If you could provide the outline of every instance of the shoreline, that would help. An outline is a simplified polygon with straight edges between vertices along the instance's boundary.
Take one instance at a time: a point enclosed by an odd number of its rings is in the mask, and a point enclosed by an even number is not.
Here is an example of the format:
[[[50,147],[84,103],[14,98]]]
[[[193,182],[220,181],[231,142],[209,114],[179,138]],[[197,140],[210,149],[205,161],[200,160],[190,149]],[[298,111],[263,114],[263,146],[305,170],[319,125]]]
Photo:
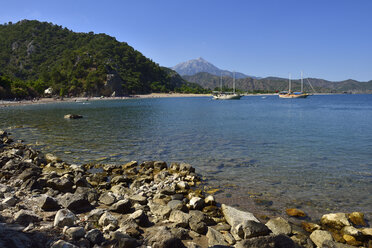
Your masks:
[[[70,164],[49,153],[44,154],[22,143],[15,143],[6,132],[0,130],[0,212],[1,232],[9,234],[0,238],[0,244],[11,242],[13,237],[31,241],[34,246],[37,238],[31,234],[45,235],[50,247],[59,247],[85,244],[84,247],[95,247],[99,245],[119,245],[118,247],[140,247],[148,246],[168,248],[179,247],[233,247],[237,248],[260,247],[272,248],[277,247],[295,248],[302,247],[322,247],[327,242],[328,247],[369,247],[372,242],[372,229],[365,222],[364,214],[359,212],[348,213],[333,213],[323,215],[320,222],[315,223],[302,210],[294,208],[286,209],[286,218],[268,216],[263,220],[257,219],[254,213],[239,210],[231,206],[221,204],[215,200],[214,194],[203,189],[204,181],[191,165],[186,163],[173,163],[169,165],[163,161],[145,161],[141,163],[134,161],[119,165],[109,164],[86,164],[82,165]],[[9,227],[13,223],[17,223],[20,229],[14,230]]]
[[[138,99],[161,98],[171,98],[194,97],[212,97],[212,94],[197,94],[175,93],[153,93],[149,94],[141,94],[119,97],[78,97],[56,98],[46,98],[46,97],[35,100],[21,100],[17,101],[1,100],[0,98],[0,107],[19,106],[31,105],[40,104],[44,104],[70,102],[96,101],[99,100],[115,100],[134,99]],[[242,96],[274,96],[279,94],[277,93],[259,93],[255,94],[242,94]],[[313,95],[345,95],[342,93],[317,93]]]

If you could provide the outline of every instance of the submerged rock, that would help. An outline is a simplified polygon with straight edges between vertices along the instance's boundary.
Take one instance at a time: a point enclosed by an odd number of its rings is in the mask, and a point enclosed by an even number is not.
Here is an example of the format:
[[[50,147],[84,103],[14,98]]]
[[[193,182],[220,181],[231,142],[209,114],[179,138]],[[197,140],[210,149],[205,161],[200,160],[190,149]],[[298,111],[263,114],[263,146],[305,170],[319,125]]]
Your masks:
[[[63,117],[66,119],[80,119],[84,117],[82,115],[74,114],[68,114]]]
[[[304,211],[294,208],[288,208],[290,209],[286,209],[286,213],[290,216],[295,217],[306,217],[306,213]]]

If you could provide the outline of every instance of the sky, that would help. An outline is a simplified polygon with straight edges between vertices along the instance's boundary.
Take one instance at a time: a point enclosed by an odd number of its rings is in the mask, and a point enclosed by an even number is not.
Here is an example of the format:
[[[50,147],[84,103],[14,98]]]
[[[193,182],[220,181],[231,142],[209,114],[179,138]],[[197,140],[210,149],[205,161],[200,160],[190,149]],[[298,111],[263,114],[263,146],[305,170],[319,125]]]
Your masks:
[[[105,33],[115,37],[119,41],[126,42],[149,58],[162,66],[171,67],[181,62],[201,57],[220,68],[260,77],[272,76],[287,77],[290,72],[293,78],[299,78],[302,70],[305,77],[321,78],[333,81],[352,79],[363,81],[372,81],[372,0],[194,0],[107,0],[103,1],[69,0],[60,1],[0,0],[0,23],[16,22],[25,19],[45,21],[60,25],[76,32],[84,32]]]

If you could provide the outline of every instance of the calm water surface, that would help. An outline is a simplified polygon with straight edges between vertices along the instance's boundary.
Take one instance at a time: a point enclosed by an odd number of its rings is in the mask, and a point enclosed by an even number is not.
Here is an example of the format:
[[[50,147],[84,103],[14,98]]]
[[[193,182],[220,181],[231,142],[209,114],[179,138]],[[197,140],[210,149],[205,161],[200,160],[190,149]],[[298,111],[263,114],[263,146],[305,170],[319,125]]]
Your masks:
[[[74,163],[99,162],[104,163],[122,163],[132,160],[146,160],[183,161],[191,163],[199,172],[207,177],[210,185],[224,189],[217,195],[221,200],[240,205],[243,208],[251,208],[254,204],[254,199],[266,200],[265,208],[272,211],[282,211],[286,207],[301,207],[309,212],[350,211],[363,211],[370,216],[372,209],[372,95],[331,95],[327,96],[312,96],[306,99],[280,99],[276,96],[252,96],[244,97],[239,101],[214,101],[207,97],[190,98],[136,99],[123,100],[93,101],[81,103],[66,103],[0,108],[0,128],[14,130],[14,136],[47,152],[53,152],[69,162]],[[67,120],[62,117],[69,113],[81,114],[85,118],[78,120]]]

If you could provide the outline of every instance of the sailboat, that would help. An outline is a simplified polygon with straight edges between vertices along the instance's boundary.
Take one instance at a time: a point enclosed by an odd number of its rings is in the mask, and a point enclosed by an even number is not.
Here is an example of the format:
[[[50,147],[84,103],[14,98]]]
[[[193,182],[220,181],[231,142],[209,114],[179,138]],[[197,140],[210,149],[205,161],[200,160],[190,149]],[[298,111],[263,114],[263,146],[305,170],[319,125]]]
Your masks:
[[[301,91],[299,92],[293,92],[291,89],[291,73],[289,76],[289,88],[288,92],[283,92],[279,93],[279,97],[282,98],[305,98],[310,95],[308,94],[303,92],[303,74],[301,71]]]
[[[235,71],[233,74],[233,92],[223,92],[222,85],[222,74],[221,72],[220,85],[221,91],[219,92],[213,92],[213,99],[218,100],[238,100],[241,98],[240,94],[235,92]]]

